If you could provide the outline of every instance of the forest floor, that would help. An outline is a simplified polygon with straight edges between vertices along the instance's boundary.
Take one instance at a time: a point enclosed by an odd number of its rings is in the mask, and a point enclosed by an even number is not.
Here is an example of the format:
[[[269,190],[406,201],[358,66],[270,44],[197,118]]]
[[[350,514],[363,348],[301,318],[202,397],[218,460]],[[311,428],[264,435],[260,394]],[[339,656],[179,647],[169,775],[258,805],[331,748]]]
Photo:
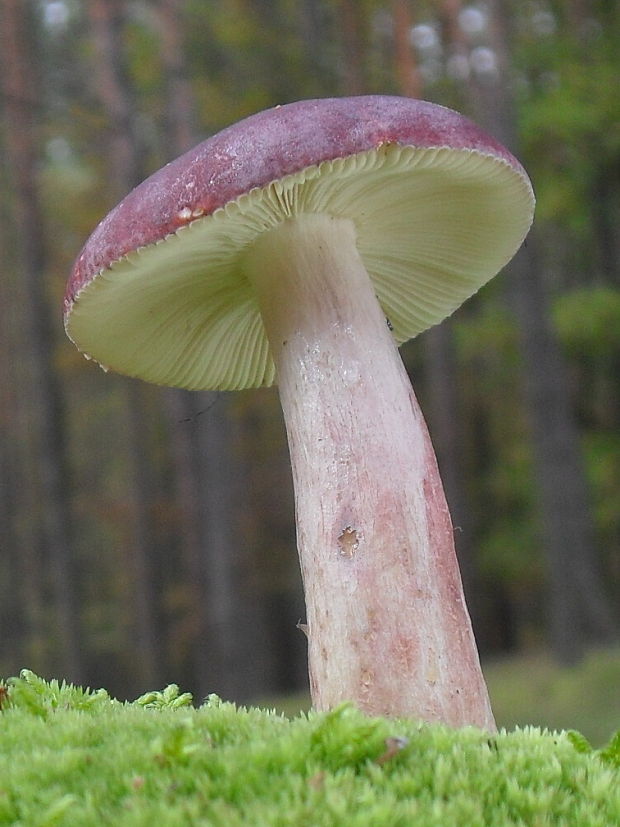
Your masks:
[[[569,667],[559,666],[546,651],[536,651],[486,662],[483,666],[498,727],[509,730],[529,724],[550,729],[575,729],[582,733],[597,747],[608,741],[611,734],[620,729],[620,648],[591,651],[580,663]],[[292,716],[309,708],[309,698],[304,693],[269,701],[262,705]]]

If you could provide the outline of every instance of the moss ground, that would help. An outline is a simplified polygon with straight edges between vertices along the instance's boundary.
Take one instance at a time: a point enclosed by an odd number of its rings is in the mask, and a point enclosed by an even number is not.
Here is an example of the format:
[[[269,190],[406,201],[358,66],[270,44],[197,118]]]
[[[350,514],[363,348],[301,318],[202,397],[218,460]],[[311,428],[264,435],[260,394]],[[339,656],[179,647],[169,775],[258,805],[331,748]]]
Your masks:
[[[571,732],[549,732],[529,727],[492,736],[472,728],[458,731],[413,722],[366,718],[347,705],[330,713],[302,715],[290,720],[267,710],[238,708],[213,696],[197,709],[173,686],[126,704],[111,700],[104,690],[93,693],[43,680],[26,671],[7,682],[0,717],[0,824],[37,826],[50,825],[226,825],[352,826],[467,825],[620,825],[620,737],[616,737],[605,750],[593,750],[585,739]]]

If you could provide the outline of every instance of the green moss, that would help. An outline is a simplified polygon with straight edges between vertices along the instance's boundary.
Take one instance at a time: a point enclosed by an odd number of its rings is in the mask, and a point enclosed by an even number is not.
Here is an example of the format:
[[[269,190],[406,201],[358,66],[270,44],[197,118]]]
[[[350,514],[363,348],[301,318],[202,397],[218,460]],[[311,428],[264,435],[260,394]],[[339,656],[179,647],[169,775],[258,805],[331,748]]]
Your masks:
[[[565,825],[607,825],[620,823],[619,744],[612,741],[606,751],[595,751],[576,733],[551,733],[532,728],[492,736],[474,729],[455,730],[413,722],[366,718],[349,705],[325,714],[311,714],[291,720],[263,710],[238,708],[213,696],[196,710],[174,685],[160,693],[149,693],[130,705],[119,703],[100,690],[94,693],[43,681],[25,670],[20,678],[8,680],[0,723],[0,824],[37,825],[253,825],[312,825],[390,825]]]

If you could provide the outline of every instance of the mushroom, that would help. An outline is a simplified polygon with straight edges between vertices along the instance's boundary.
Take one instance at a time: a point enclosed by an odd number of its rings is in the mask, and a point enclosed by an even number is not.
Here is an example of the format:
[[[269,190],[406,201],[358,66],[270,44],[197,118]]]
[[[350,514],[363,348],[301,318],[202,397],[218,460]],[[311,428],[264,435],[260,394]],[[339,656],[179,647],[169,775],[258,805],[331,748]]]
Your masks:
[[[83,352],[107,368],[155,383],[192,389],[230,390],[278,384],[286,426],[294,480],[298,547],[306,601],[310,687],[314,707],[322,710],[350,700],[365,712],[494,729],[494,721],[462,589],[449,513],[428,433],[397,346],[445,318],[507,263],[522,243],[532,221],[534,197],[526,171],[508,151],[462,115],[428,102],[389,96],[299,101],[258,113],[209,138],[141,183],[101,222],[81,251],[69,280],[64,305],[66,333]]]

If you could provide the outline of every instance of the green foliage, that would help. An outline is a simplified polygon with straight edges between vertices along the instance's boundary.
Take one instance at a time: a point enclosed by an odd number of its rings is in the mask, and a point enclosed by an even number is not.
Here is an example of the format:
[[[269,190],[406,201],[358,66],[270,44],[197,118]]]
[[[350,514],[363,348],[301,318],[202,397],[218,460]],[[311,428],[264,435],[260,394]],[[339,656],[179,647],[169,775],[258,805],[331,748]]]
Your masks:
[[[454,318],[454,335],[460,359],[467,364],[475,364],[482,361],[490,371],[495,367],[495,376],[490,377],[494,386],[495,380],[512,379],[506,373],[506,365],[517,366],[518,360],[517,332],[514,318],[502,297],[497,295],[497,285],[492,283],[482,289],[479,295],[473,298],[469,307],[465,307]]]
[[[618,730],[608,743],[603,749],[596,751],[600,759],[616,768],[620,768],[620,730]]]
[[[580,733],[573,730],[566,733],[567,737],[579,754],[593,754],[598,756],[601,761],[610,765],[615,768],[620,768],[620,730],[612,737],[607,745],[601,749],[595,750],[586,738]]]
[[[620,512],[620,433],[600,431],[588,434],[584,441],[590,479],[593,492],[593,502],[596,520],[607,556],[617,553],[619,540],[618,531],[618,516]]]
[[[322,767],[335,771],[344,767],[360,769],[370,760],[376,760],[381,753],[385,751],[385,729],[379,719],[360,719],[354,708],[346,704],[340,706],[320,717],[317,721],[310,737],[310,748],[313,758],[320,763]],[[352,729],[355,733],[353,738]]]
[[[181,693],[177,684],[170,684],[162,691],[152,691],[144,694],[136,700],[136,704],[147,708],[164,709],[169,708],[174,709],[192,704],[192,697],[191,693]]]
[[[493,447],[493,456],[481,454],[485,446],[476,450],[474,431],[468,441],[476,451],[470,460],[472,469],[469,495],[479,530],[476,540],[477,560],[481,573],[494,582],[502,582],[515,591],[540,587],[544,575],[540,548],[533,519],[535,494],[532,484],[532,460],[525,419],[515,405],[515,390],[520,384],[517,332],[514,317],[493,286],[489,285],[481,301],[472,302],[472,307],[458,317],[454,330],[465,401],[463,416],[469,429],[484,422],[485,437]]]
[[[590,222],[587,212],[595,182],[604,170],[614,168],[620,149],[620,101],[615,90],[618,72],[618,57],[613,26],[605,26],[591,19],[592,29],[587,36],[575,26],[568,13],[558,10],[557,21],[560,28],[556,37],[547,40],[546,49],[540,40],[527,41],[522,47],[522,59],[530,80],[521,111],[521,132],[530,168],[533,173],[538,196],[538,220],[561,218],[570,222],[573,230],[582,233]]]
[[[563,824],[584,827],[617,823],[620,818],[619,735],[602,750],[594,750],[586,739],[573,731],[552,733],[531,727],[493,735],[471,728],[457,731],[407,720],[368,719],[348,704],[327,713],[313,713],[288,721],[273,712],[238,708],[213,696],[199,709],[173,703],[184,696],[175,687],[143,696],[136,702],[122,705],[102,693],[81,692],[70,685],[44,681],[27,671],[7,682],[11,705],[0,714],[0,824],[47,825],[213,825],[300,826],[345,825],[402,826]],[[99,699],[83,708],[84,698]]]
[[[27,710],[32,715],[46,719],[52,713],[60,709],[75,710],[85,712],[95,712],[104,704],[111,704],[115,703],[104,689],[93,691],[89,689],[84,689],[65,682],[60,683],[56,680],[47,681],[25,668],[20,674],[19,678],[11,678],[6,682],[5,691],[7,700],[4,705],[8,708],[17,707]]]
[[[620,511],[620,441],[618,411],[620,403],[617,375],[620,358],[620,289],[610,285],[597,285],[592,287],[575,289],[556,297],[553,308],[553,319],[561,341],[569,359],[575,387],[579,390],[579,415],[586,427],[583,443],[592,495],[593,506],[603,552],[603,565],[613,578],[615,569],[613,561],[619,551],[618,515]]]
[[[570,354],[594,358],[598,357],[609,358],[617,357],[620,353],[620,290],[612,286],[600,286],[575,289],[557,297],[554,304],[553,315],[556,329],[565,348]]]

